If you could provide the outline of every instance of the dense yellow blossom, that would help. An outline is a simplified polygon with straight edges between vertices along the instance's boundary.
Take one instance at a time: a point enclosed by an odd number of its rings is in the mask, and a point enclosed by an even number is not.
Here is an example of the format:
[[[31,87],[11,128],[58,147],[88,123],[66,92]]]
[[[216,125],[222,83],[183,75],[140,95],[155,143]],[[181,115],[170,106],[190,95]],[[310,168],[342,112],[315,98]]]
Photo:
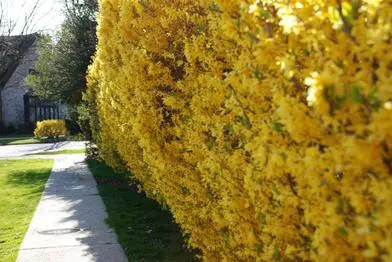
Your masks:
[[[95,134],[102,157],[113,167],[127,166],[148,194],[169,208],[189,239],[190,245],[201,250],[206,261],[310,261],[392,261],[392,2],[388,0],[158,0],[100,0],[98,50],[89,74],[88,99],[98,110],[100,128]]]
[[[35,137],[39,138],[46,137],[54,137],[65,136],[67,132],[66,126],[64,120],[46,120],[42,121],[38,121],[36,124],[36,127],[34,131],[34,133]]]

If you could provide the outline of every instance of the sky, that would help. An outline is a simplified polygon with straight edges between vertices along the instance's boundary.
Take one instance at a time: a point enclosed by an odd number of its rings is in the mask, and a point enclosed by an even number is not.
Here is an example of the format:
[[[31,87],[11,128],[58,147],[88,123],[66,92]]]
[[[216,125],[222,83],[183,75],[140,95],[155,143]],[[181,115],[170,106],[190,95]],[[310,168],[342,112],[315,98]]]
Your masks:
[[[22,32],[25,19],[25,17],[29,15],[35,4],[38,1],[38,3],[36,11],[31,19],[30,26],[27,33],[41,32],[43,33],[54,34],[56,30],[59,30],[64,17],[62,13],[63,5],[63,0],[4,0],[0,0],[0,17],[1,15],[1,6],[3,10],[3,17],[6,17],[7,22],[11,19],[13,21],[17,21],[16,27],[11,34],[16,36]],[[4,33],[4,29],[9,27],[6,23],[2,22],[2,27],[0,33]]]

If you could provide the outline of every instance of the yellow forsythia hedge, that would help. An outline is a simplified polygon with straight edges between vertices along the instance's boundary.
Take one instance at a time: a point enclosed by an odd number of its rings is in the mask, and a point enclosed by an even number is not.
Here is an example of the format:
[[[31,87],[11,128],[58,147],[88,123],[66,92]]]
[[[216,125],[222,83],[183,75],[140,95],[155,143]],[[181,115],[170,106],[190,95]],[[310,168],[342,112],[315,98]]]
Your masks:
[[[114,167],[125,163],[142,185],[147,194],[168,206],[188,237],[190,245],[202,250],[205,261],[269,261],[273,260],[296,261],[392,261],[392,2],[388,0],[214,0],[101,0],[98,31],[98,50],[89,74],[89,95],[97,105],[100,127],[96,138],[103,158]]]
[[[36,129],[34,131],[34,135],[39,138],[44,137],[54,137],[65,136],[67,131],[66,128],[65,121],[63,120],[46,120],[42,121],[38,121],[36,125]]]

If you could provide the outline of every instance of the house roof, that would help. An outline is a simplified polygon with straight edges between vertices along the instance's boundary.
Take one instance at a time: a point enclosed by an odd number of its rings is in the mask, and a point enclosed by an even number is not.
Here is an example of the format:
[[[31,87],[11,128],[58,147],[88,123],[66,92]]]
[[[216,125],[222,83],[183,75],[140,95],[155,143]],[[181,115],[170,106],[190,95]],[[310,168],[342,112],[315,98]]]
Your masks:
[[[28,34],[30,35],[10,36],[0,36],[0,91],[4,87],[21,61],[22,58],[29,48],[36,41],[39,36],[38,34]]]

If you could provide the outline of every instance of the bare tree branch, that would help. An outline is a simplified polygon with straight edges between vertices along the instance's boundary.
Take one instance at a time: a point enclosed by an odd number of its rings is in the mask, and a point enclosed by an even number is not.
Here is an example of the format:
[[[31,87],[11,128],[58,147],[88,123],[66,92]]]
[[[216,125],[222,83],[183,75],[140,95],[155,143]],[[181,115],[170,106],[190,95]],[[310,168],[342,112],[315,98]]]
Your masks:
[[[2,24],[4,16],[4,10],[2,2],[0,2],[0,35],[2,35]]]
[[[53,7],[45,13],[43,14],[37,19],[35,21],[31,26],[30,29],[31,32],[34,32],[37,25],[41,20],[49,14],[54,11],[54,8]],[[39,31],[44,31],[44,29],[43,29]]]
[[[39,4],[41,0],[36,0],[33,7],[28,14],[28,15],[25,16],[25,19],[23,27],[21,31],[21,35],[23,35],[27,33],[29,33],[30,24],[32,23],[35,16],[36,16],[36,12],[38,8]]]

